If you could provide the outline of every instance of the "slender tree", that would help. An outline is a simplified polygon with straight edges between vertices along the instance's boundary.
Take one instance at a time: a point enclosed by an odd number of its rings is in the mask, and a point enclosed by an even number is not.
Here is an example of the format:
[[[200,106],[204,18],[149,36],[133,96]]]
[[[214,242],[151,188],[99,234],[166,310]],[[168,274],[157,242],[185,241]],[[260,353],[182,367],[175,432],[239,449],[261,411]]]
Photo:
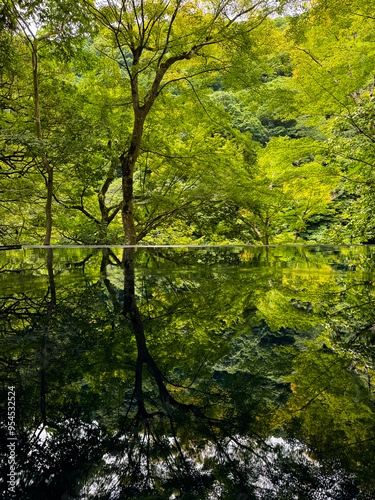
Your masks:
[[[75,7],[71,8],[62,0],[52,0],[41,4],[37,2],[18,2],[11,0],[5,0],[3,8],[4,18],[11,20],[14,30],[22,41],[29,58],[33,85],[32,95],[34,107],[34,115],[35,131],[38,144],[39,156],[38,160],[40,164],[46,186],[45,221],[45,232],[44,245],[50,245],[52,230],[52,205],[54,193],[54,166],[49,157],[45,142],[43,126],[43,111],[47,114],[46,109],[43,105],[40,89],[40,76],[39,57],[41,49],[48,43],[56,43],[64,46],[65,53],[70,53],[72,46],[72,42],[77,40],[88,25],[83,12]]]
[[[85,0],[88,9],[102,27],[107,44],[118,49],[122,56],[122,65],[125,72],[124,85],[130,90],[133,113],[133,126],[131,134],[120,156],[122,175],[122,222],[127,244],[135,245],[137,241],[133,212],[134,189],[133,184],[135,168],[140,155],[145,123],[154,103],[168,84],[183,80],[189,85],[202,74],[212,74],[230,69],[233,54],[245,53],[253,31],[258,30],[270,14],[282,9],[287,1],[270,2],[266,0],[241,2],[231,1],[201,3],[197,1],[189,2],[182,0],[167,1],[141,0],[123,0],[116,2],[110,0],[96,6]]]

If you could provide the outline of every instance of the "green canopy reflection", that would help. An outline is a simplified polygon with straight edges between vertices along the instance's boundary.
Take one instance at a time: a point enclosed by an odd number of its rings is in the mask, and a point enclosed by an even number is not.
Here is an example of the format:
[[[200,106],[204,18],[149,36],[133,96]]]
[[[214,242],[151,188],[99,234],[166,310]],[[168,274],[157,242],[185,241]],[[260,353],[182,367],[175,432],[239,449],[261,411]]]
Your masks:
[[[86,499],[269,499],[314,498],[372,499],[375,492],[374,346],[375,334],[374,248],[368,247],[332,248],[258,248],[241,247],[214,249],[123,249],[15,250],[0,254],[1,320],[1,357],[2,401],[7,401],[7,387],[16,387],[17,440],[17,499],[75,498]],[[7,490],[7,407],[2,404],[2,498],[12,498]]]

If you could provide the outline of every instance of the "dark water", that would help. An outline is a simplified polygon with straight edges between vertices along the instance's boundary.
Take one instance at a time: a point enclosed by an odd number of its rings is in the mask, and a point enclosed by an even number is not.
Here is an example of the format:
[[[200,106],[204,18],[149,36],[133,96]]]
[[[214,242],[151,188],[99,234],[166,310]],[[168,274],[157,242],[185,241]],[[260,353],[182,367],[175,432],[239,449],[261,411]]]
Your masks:
[[[34,249],[0,252],[0,270],[1,488],[1,498],[32,499],[279,499],[375,499],[375,384],[374,359],[375,329],[375,247],[289,247],[265,248],[238,247],[234,248],[148,249]]]

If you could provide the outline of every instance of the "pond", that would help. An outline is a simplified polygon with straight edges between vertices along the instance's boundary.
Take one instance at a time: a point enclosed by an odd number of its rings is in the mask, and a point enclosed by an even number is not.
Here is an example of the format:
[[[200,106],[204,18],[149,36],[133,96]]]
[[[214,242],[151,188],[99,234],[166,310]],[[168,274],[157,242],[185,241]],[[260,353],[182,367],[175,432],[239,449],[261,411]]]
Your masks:
[[[0,252],[0,334],[1,418],[1,498],[32,499],[285,499],[373,499],[375,495],[375,306],[375,246],[335,247],[312,247],[72,248],[45,249],[27,248]]]

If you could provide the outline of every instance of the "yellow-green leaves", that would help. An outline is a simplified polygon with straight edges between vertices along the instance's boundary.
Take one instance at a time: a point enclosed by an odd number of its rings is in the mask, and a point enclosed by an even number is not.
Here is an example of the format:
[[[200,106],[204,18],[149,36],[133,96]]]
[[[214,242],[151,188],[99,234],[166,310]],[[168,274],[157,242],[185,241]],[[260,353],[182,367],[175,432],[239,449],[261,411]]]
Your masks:
[[[293,85],[297,90],[297,100],[301,108],[311,114],[339,114],[356,101],[359,92],[372,82],[374,70],[374,20],[366,15],[368,5],[357,1],[343,7],[337,2],[324,2],[314,3],[309,11],[292,24],[289,30],[290,44],[290,49],[293,61]]]

